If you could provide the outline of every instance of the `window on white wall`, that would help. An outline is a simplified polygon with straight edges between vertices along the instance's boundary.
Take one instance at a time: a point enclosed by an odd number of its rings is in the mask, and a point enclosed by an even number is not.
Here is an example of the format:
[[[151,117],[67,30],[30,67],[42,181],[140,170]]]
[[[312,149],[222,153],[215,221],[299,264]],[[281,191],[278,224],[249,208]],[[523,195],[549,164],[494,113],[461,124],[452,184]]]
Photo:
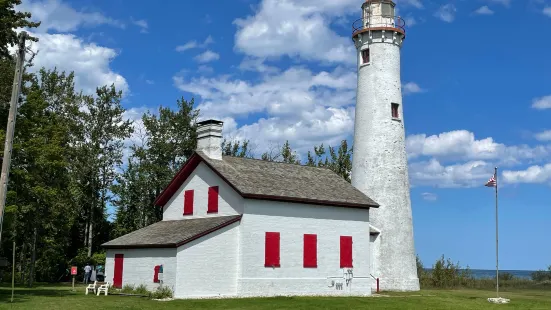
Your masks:
[[[362,64],[366,64],[370,63],[370,52],[369,48],[362,50],[361,53],[362,60]]]
[[[393,103],[392,102],[391,107],[392,118],[399,119],[399,104],[395,103]]]

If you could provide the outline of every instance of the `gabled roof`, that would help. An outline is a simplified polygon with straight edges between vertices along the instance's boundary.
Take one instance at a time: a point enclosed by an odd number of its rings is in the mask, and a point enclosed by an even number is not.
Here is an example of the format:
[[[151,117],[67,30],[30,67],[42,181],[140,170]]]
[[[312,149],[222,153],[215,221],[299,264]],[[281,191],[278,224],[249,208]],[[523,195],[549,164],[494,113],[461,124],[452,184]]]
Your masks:
[[[200,162],[203,162],[234,189],[240,195],[245,198],[327,205],[356,208],[363,208],[378,207],[379,205],[330,169],[275,162],[254,159],[223,156],[221,160],[213,160],[200,151],[194,153],[183,166],[170,183],[156,200],[155,205],[164,206],[190,175]]]
[[[241,219],[241,215],[225,216],[181,220],[165,221],[160,221],[151,225],[135,231],[110,241],[101,245],[106,248],[175,248],[199,238],[231,224],[237,222]]]

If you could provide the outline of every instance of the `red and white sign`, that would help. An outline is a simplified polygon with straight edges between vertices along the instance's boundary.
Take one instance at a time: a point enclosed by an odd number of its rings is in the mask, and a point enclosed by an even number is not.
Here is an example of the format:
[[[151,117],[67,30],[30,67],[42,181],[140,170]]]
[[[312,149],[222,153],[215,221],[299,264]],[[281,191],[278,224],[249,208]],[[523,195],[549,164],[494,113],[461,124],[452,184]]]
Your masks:
[[[77,268],[76,266],[72,266],[71,269],[71,275],[77,275]]]

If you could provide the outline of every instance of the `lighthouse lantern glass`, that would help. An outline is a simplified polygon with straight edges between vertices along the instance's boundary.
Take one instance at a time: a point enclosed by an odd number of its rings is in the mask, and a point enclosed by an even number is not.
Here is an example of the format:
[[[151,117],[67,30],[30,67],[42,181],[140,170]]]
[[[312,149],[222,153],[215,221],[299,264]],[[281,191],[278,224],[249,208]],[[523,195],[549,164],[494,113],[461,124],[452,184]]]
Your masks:
[[[384,2],[380,5],[382,5],[381,12],[382,10],[382,15],[383,17],[387,17],[394,18],[394,8],[390,3],[386,3]]]

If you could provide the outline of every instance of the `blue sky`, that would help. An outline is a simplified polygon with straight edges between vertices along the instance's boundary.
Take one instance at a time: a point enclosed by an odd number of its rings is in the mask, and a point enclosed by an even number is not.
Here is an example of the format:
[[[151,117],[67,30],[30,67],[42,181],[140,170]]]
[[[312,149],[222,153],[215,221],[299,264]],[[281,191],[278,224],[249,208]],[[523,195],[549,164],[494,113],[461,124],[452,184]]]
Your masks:
[[[547,246],[551,228],[550,192],[551,171],[551,62],[547,59],[551,46],[543,31],[551,27],[551,0],[462,0],[450,1],[398,0],[399,13],[407,22],[407,37],[402,52],[403,101],[409,162],[416,251],[427,266],[443,254],[472,268],[495,268],[495,225],[494,190],[483,186],[491,176],[496,165],[500,167],[500,269],[539,269],[551,264],[551,248]],[[136,120],[136,128],[140,127],[139,118],[144,111],[161,106],[174,106],[178,98],[194,99],[204,118],[215,117],[225,120],[224,134],[231,139],[251,139],[257,155],[287,140],[301,155],[318,144],[337,145],[343,138],[352,141],[356,84],[354,47],[350,37],[351,23],[360,16],[361,0],[291,0],[167,1],[154,5],[140,1],[119,0],[107,1],[23,1],[22,7],[44,23],[34,33],[41,40],[32,47],[39,52],[34,65],[76,72],[78,87],[89,93],[98,85],[115,83],[125,94],[126,117]]]

